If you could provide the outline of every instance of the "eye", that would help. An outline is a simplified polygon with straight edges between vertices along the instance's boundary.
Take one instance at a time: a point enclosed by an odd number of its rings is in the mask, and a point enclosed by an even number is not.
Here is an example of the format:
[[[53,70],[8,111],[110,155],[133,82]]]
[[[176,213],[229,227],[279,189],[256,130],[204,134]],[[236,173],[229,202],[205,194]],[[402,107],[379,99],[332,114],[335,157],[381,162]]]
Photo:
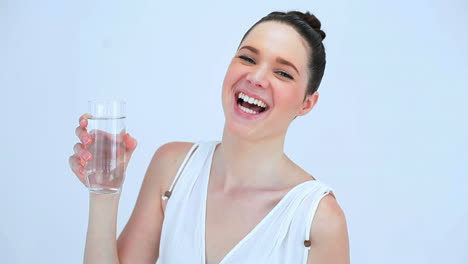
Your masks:
[[[241,55],[237,57],[240,58],[240,59],[252,64],[256,64],[254,60],[249,57],[244,55]]]
[[[278,71],[277,73],[283,77],[293,80],[295,79],[289,74],[283,71]]]

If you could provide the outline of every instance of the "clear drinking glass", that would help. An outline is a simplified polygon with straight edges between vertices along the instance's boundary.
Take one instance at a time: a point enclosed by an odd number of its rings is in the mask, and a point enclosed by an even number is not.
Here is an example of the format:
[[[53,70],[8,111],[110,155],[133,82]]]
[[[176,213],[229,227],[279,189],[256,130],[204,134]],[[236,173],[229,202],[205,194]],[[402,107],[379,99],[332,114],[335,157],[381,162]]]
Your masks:
[[[88,187],[90,192],[102,194],[115,194],[120,192],[125,176],[125,157],[126,147],[123,138],[126,133],[126,129],[125,102],[120,100],[92,100],[88,102],[89,112],[92,116],[88,121],[88,125],[87,130],[92,139],[91,144],[87,146],[87,150],[91,153],[92,159],[86,163],[86,176]]]

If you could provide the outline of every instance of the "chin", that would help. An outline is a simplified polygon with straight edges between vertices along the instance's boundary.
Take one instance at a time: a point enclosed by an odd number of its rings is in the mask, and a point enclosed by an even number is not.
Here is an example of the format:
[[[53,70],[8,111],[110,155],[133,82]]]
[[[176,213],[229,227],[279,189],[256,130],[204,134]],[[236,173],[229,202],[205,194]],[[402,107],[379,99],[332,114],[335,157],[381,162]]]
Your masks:
[[[233,117],[233,112],[225,112],[225,116],[224,133],[247,141],[258,141],[266,136],[260,131],[264,130],[257,126],[240,122]]]

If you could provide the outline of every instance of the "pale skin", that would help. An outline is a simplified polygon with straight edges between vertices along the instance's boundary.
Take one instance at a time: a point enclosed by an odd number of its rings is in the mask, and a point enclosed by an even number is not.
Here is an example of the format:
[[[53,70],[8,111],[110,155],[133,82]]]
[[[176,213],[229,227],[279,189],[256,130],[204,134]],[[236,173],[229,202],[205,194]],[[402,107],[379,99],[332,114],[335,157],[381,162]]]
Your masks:
[[[294,117],[308,114],[316,104],[319,96],[318,91],[304,98],[309,75],[307,67],[307,59],[310,51],[305,41],[292,27],[276,22],[263,22],[253,29],[241,44],[230,64],[223,83],[222,100],[225,117],[225,124],[221,143],[216,148],[211,169],[208,190],[206,229],[206,259],[208,264],[219,263],[238,242],[249,233],[293,186],[314,178],[288,158],[283,150],[286,132]],[[159,243],[166,201],[159,199],[169,187],[182,161],[193,143],[173,142],[162,146],[156,151],[148,168],[133,212],[119,238],[115,241],[115,225],[119,196],[90,195],[90,218],[85,255],[85,263],[155,263],[159,254]],[[308,264],[349,264],[349,242],[345,215],[331,192],[322,199],[312,223],[310,235],[311,247],[308,256]],[[271,107],[263,117],[255,120],[247,120],[236,114],[233,107],[237,98],[233,95],[239,89],[247,90],[263,99]],[[81,142],[74,146],[75,153],[70,159],[70,167],[85,185],[84,172],[79,172],[84,160],[87,133],[86,128],[88,116],[84,115],[76,132]],[[127,163],[137,144],[135,139],[128,135],[124,139],[127,144]],[[105,225],[111,227],[97,233]],[[284,60],[291,63],[285,65]]]

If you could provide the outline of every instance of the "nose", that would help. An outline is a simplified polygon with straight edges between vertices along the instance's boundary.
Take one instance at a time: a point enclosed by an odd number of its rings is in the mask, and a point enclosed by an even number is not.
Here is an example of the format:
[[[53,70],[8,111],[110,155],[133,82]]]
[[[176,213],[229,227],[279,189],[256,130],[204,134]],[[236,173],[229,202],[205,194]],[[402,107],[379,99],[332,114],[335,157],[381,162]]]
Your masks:
[[[254,69],[247,75],[247,80],[252,86],[264,88],[267,87],[268,83],[267,73],[268,73],[266,69],[262,67],[258,67]]]

